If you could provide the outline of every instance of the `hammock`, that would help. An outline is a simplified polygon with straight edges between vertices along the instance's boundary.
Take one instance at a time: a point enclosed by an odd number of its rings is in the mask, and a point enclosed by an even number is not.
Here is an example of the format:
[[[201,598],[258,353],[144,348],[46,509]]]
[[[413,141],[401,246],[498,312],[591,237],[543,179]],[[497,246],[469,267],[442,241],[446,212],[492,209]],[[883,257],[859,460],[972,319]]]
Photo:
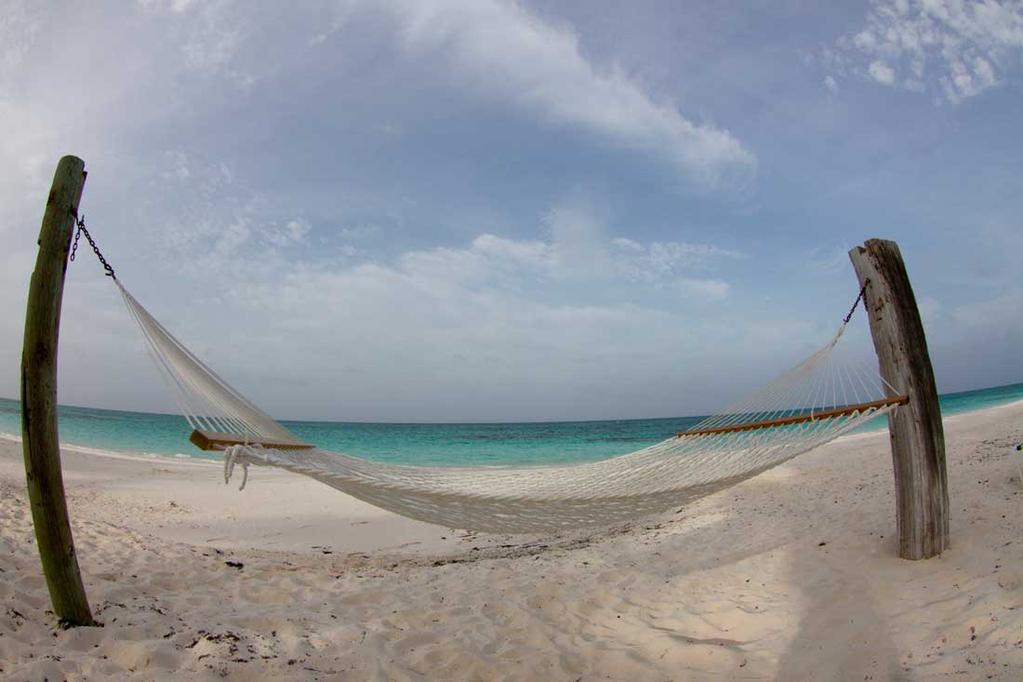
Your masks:
[[[602,461],[553,466],[483,467],[469,468],[408,466],[382,463],[320,449],[302,441],[228,385],[174,337],[114,278],[130,314],[139,326],[153,360],[175,395],[179,408],[194,430],[190,440],[203,449],[225,451],[225,482],[237,466],[244,468],[243,488],[251,465],[274,466],[313,478],[368,503],[411,518],[448,527],[500,533],[529,533],[608,525],[675,508],[738,483],[838,437],[870,419],[889,412],[908,400],[880,377],[854,365],[837,364],[834,353],[853,311],[825,346],[754,394],[694,427],[641,450]]]

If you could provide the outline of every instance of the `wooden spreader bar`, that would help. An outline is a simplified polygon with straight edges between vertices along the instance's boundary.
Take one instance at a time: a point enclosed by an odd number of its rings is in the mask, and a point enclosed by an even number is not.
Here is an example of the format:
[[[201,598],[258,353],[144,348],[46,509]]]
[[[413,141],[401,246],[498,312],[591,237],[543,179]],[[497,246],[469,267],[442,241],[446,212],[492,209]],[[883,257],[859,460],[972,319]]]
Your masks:
[[[311,449],[316,446],[300,442],[272,439],[259,439],[247,438],[238,434],[206,431],[196,429],[191,434],[189,440],[200,449],[206,451],[214,451],[223,450],[230,446],[246,444],[281,450],[290,450]]]
[[[676,437],[717,434],[755,430],[765,428],[811,422],[817,420],[849,415],[871,409],[907,404],[910,398],[906,395],[901,395],[868,402],[843,406],[824,411],[775,419],[688,431],[678,432]]]

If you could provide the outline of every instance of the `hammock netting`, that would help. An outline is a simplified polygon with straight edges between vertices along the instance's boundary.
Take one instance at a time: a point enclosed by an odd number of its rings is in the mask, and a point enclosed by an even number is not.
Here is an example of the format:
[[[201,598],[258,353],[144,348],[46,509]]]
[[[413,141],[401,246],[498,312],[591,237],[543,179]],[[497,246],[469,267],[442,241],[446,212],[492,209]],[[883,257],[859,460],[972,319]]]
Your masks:
[[[226,480],[239,464],[248,476],[248,465],[273,466],[311,477],[358,499],[411,518],[448,527],[500,533],[530,533],[609,525],[672,509],[752,477],[854,429],[866,421],[897,408],[901,394],[876,373],[856,363],[837,362],[835,352],[845,329],[845,322],[833,338],[818,351],[758,391],[688,431],[634,452],[601,461],[551,466],[479,467],[470,468],[409,466],[382,463],[308,446],[226,383],[174,337],[115,279],[130,313],[139,326],[152,357],[193,429],[231,439],[224,440]]]

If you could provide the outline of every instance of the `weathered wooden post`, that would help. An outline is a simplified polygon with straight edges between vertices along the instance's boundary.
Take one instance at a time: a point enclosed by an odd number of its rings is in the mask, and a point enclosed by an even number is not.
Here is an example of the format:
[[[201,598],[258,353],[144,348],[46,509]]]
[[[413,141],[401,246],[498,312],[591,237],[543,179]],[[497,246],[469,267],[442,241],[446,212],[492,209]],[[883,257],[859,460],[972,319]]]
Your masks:
[[[95,625],[82,582],[67,511],[61,467],[57,421],[57,357],[60,314],[65,275],[74,223],[86,176],[83,160],[73,156],[65,156],[58,163],[45,210],[38,242],[39,249],[29,288],[21,372],[21,400],[23,447],[29,498],[39,553],[54,612],[62,624],[68,626]]]
[[[909,402],[888,415],[890,436],[894,467],[900,557],[915,560],[936,556],[949,546],[949,508],[943,427],[935,382],[919,311],[898,245],[892,241],[872,239],[850,251],[849,255],[861,285],[865,285],[864,301],[882,377],[900,393],[908,394]]]

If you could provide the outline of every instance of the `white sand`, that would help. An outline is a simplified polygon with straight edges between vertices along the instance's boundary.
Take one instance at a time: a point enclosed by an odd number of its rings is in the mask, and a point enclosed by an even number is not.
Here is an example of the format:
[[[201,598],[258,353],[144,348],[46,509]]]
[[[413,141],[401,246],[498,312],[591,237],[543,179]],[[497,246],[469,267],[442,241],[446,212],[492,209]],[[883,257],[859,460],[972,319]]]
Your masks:
[[[20,443],[0,441],[0,677],[13,680],[218,678],[241,679],[779,679],[1023,679],[1023,493],[1014,444],[1023,439],[1023,402],[946,420],[954,547],[937,559],[912,563],[895,557],[892,479],[886,433],[846,438],[688,508],[612,532],[535,539],[475,536],[409,521],[364,505],[312,481],[281,472],[255,470],[244,493],[225,487],[215,465],[151,458],[115,458],[66,449],[65,471],[76,540],[89,597],[103,628],[55,629],[27,514]]]

